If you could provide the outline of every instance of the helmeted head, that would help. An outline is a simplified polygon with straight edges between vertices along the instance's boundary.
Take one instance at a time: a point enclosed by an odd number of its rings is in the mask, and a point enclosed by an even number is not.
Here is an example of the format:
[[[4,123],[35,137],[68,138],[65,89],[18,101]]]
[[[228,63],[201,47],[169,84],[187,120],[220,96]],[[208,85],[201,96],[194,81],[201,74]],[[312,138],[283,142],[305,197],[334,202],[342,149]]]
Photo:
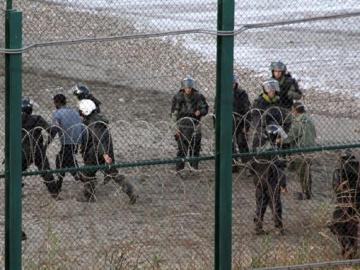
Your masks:
[[[59,108],[66,105],[66,99],[65,95],[61,94],[57,94],[53,97],[53,101],[56,108]]]
[[[89,96],[90,92],[89,88],[86,85],[78,83],[73,88],[73,94],[80,100],[85,99]]]
[[[92,100],[88,99],[83,99],[79,101],[78,105],[80,114],[84,116],[89,116],[92,112],[96,110],[96,106],[94,102]]]
[[[233,74],[233,80],[232,81],[233,85],[233,89],[236,89],[239,85],[240,82],[239,77],[235,74]]]
[[[275,61],[277,62],[271,62],[270,66],[270,70],[273,78],[278,79],[279,79],[285,74],[287,69],[285,64],[284,63],[280,61]]]
[[[187,94],[191,93],[191,89],[195,89],[196,87],[196,81],[190,76],[188,76],[182,80],[181,83],[181,89],[184,89],[186,93]]]
[[[280,90],[280,89],[278,81],[274,79],[271,79],[264,81],[262,85],[264,93],[265,93],[271,98],[272,98],[281,91]]]
[[[27,114],[30,115],[32,114],[33,109],[33,105],[29,98],[27,97],[23,97],[22,100],[21,106],[22,112]]]
[[[287,137],[287,135],[281,126],[274,124],[270,124],[266,126],[265,130],[267,137],[271,143],[275,143],[276,139],[279,138],[286,139]]]

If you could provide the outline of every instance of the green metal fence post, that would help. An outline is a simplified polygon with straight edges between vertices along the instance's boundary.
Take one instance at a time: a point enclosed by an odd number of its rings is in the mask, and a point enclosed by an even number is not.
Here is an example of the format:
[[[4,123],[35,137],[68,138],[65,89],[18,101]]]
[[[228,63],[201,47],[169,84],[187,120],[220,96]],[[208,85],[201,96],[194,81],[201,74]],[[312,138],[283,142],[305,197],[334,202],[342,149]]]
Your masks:
[[[22,58],[21,54],[6,54],[5,57],[5,142],[5,269],[17,270],[21,270],[21,92],[22,88],[21,79],[21,70]],[[5,43],[6,49],[18,49],[22,47],[22,13],[14,10],[7,10],[5,20]]]
[[[232,164],[232,101],[233,97],[232,90],[233,56],[234,37],[232,35],[228,36],[222,36],[220,34],[217,38],[217,62],[216,111],[217,115],[216,120],[216,170],[215,221],[215,270],[231,270],[231,238],[232,234],[231,227],[232,218],[231,214],[232,202],[232,172],[231,168]],[[218,31],[234,31],[234,0],[218,0]]]

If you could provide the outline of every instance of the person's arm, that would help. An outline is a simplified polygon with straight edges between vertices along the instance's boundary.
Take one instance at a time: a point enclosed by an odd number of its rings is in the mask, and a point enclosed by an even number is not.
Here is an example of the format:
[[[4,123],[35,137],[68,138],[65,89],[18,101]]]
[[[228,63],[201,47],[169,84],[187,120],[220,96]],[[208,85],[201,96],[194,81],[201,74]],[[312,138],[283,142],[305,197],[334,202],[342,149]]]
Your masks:
[[[294,78],[292,84],[290,87],[288,93],[288,97],[291,99],[297,100],[301,99],[302,95],[303,95],[299,88],[297,81]]]
[[[202,94],[198,94],[200,95],[199,100],[198,107],[197,105],[197,110],[195,111],[195,115],[198,116],[202,117],[206,115],[207,115],[209,106],[208,107],[208,103],[207,103],[205,98]]]
[[[55,137],[57,134],[61,132],[61,127],[60,129],[61,124],[61,120],[54,112],[53,117],[52,125],[48,128],[48,132],[50,135],[46,144],[49,145]]]
[[[110,156],[110,152],[112,148],[112,141],[110,133],[107,125],[105,122],[97,121],[88,126],[88,132],[90,132],[94,141],[94,147],[96,147],[95,152],[99,154],[97,155],[106,158],[103,156]]]
[[[296,143],[299,139],[301,135],[301,130],[302,130],[301,126],[301,122],[295,121],[293,121],[291,125],[290,129],[287,135],[288,137],[281,142],[284,144],[288,144],[292,146],[296,144]]]
[[[179,105],[179,103],[177,97],[177,95],[175,95],[172,100],[171,106],[171,110],[170,115],[171,119],[175,124],[178,118],[179,108],[180,110]]]

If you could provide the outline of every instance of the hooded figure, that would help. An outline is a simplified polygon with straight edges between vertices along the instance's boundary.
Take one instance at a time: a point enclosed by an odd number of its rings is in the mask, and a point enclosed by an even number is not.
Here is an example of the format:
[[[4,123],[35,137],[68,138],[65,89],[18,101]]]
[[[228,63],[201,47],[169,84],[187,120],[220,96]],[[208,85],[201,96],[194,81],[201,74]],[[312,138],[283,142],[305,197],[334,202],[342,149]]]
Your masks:
[[[79,110],[80,114],[83,118],[83,123],[86,127],[82,140],[81,151],[85,165],[96,165],[113,164],[115,161],[112,139],[108,126],[109,122],[105,117],[97,112],[95,103],[92,100],[84,99],[79,102]],[[124,176],[119,174],[116,168],[102,170],[105,175],[104,181],[105,185],[108,181],[112,180],[121,186],[123,191],[129,196],[131,205],[135,203],[138,197],[135,193],[133,186],[128,182],[126,181]],[[84,197],[80,198],[79,201],[92,202],[96,201],[95,195],[96,175],[97,169],[92,170],[86,170],[81,173],[81,179],[84,183]]]

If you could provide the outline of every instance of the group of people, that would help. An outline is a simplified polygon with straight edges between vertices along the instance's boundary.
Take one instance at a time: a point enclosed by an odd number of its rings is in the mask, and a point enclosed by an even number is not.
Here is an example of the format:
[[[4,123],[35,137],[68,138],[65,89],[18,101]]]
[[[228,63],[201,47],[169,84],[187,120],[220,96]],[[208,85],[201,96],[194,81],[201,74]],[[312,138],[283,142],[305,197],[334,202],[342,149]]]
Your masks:
[[[306,111],[304,104],[299,101],[303,95],[296,81],[287,70],[286,65],[280,61],[270,64],[271,78],[262,83],[262,92],[251,104],[247,91],[241,88],[239,78],[233,75],[233,173],[239,173],[239,163],[246,163],[254,179],[256,204],[254,221],[255,225],[255,233],[259,235],[268,233],[263,228],[264,217],[267,207],[271,208],[276,229],[280,234],[284,233],[282,214],[281,192],[287,192],[285,168],[295,171],[300,183],[301,191],[294,193],[297,200],[308,200],[312,198],[311,159],[299,154],[289,164],[283,156],[265,154],[268,151],[285,148],[301,148],[315,145],[316,131],[313,121]],[[79,101],[77,110],[67,106],[66,96],[58,94],[53,97],[55,109],[50,125],[41,115],[34,115],[31,101],[27,98],[22,99],[22,171],[26,170],[33,163],[41,171],[45,171],[41,175],[49,192],[54,199],[59,199],[65,172],[58,173],[56,177],[48,171],[51,167],[45,151],[58,134],[61,146],[56,156],[56,169],[77,168],[76,154],[80,151],[85,165],[109,165],[115,161],[112,139],[106,118],[100,111],[101,102],[93,96],[85,85],[77,84],[73,92]],[[198,159],[201,148],[201,120],[210,110],[204,95],[197,90],[196,81],[190,76],[181,81],[181,88],[172,99],[171,116],[177,128],[175,135],[178,150],[177,155],[176,171],[184,170],[185,166],[185,157],[190,157],[189,166],[196,171],[199,167]],[[334,189],[339,203],[333,214],[333,221],[328,227],[340,239],[343,257],[354,258],[357,251],[357,240],[358,228],[357,213],[360,203],[360,196],[358,190],[358,177],[359,163],[350,152],[340,158],[340,166],[334,173]],[[91,168],[80,171],[70,171],[74,179],[83,183],[84,189],[82,196],[76,199],[82,202],[95,202],[96,177],[97,169]],[[132,184],[114,168],[109,167],[103,170],[105,183],[111,180],[120,185],[129,198],[131,204],[135,203],[138,197]],[[261,154],[251,157],[238,159],[237,154],[249,152],[251,150]],[[43,136],[42,130],[48,131],[47,141]],[[251,130],[253,135],[251,141],[249,134]],[[23,232],[23,238],[27,236]]]
[[[41,176],[50,194],[53,198],[59,200],[63,198],[60,196],[65,172],[58,173],[56,177],[47,171],[50,170],[50,165],[47,155],[46,150],[56,136],[58,136],[60,141],[61,147],[56,156],[56,169],[73,168],[78,168],[78,163],[75,155],[80,151],[85,166],[104,165],[111,165],[115,160],[112,139],[108,125],[108,121],[105,116],[100,113],[100,107],[101,103],[93,96],[85,85],[79,84],[75,86],[74,93],[78,99],[78,110],[68,107],[66,97],[62,94],[56,94],[53,98],[55,109],[52,118],[52,124],[49,124],[42,116],[33,114],[33,105],[29,98],[22,98],[22,170],[25,171],[32,163],[41,171],[45,171]],[[96,178],[97,169],[92,168],[81,171],[69,171],[76,181],[81,181],[84,185],[84,193],[76,199],[81,202],[95,202],[96,198],[95,194]],[[104,184],[112,180],[121,186],[123,191],[128,195],[131,204],[135,203],[138,196],[135,192],[133,185],[125,179],[124,175],[119,174],[117,169],[109,167],[103,170],[104,176]],[[43,137],[42,130],[48,133],[47,140]]]
[[[287,70],[286,65],[280,61],[272,62],[270,66],[271,78],[263,82],[262,91],[251,105],[247,91],[240,87],[239,77],[233,76],[233,155],[233,173],[239,172],[239,161],[236,154],[249,152],[250,147],[253,151],[265,151],[273,149],[289,147],[307,147],[315,144],[316,133],[314,124],[311,117],[307,115],[304,105],[298,101],[303,95],[296,81]],[[184,157],[188,156],[194,158],[189,162],[192,169],[198,169],[198,162],[195,157],[199,157],[201,146],[201,118],[208,113],[208,105],[204,96],[196,89],[195,80],[189,76],[182,81],[180,91],[172,98],[171,117],[178,127],[175,136],[178,148],[177,156],[179,160],[176,165],[176,172],[184,168]],[[287,165],[279,156],[264,155],[251,158],[241,158],[241,163],[248,163],[256,185],[256,201],[255,230],[257,234],[263,234],[263,220],[266,209],[269,205],[274,215],[275,226],[282,233],[284,232],[282,222],[282,209],[280,195],[281,191],[286,191],[286,179],[284,170]],[[311,199],[311,160],[300,155],[299,158],[289,166],[296,171],[301,183],[302,190],[294,195],[300,200]],[[253,130],[253,138],[250,143],[249,130]]]
[[[241,163],[247,163],[254,178],[255,188],[256,208],[254,221],[255,225],[255,235],[267,234],[263,227],[264,216],[268,205],[271,209],[276,229],[280,234],[284,234],[282,215],[281,192],[287,192],[285,167],[295,172],[302,190],[294,193],[297,200],[310,200],[312,196],[311,158],[304,155],[296,155],[289,163],[284,156],[266,154],[266,151],[288,148],[304,148],[314,146],[316,137],[316,129],[313,121],[306,111],[304,104],[298,101],[303,95],[296,81],[287,70],[286,65],[280,61],[270,64],[271,78],[262,83],[262,92],[251,105],[247,92],[240,87],[238,76],[233,75],[233,173],[239,172],[239,161],[236,154],[248,152],[250,148],[260,154],[251,158],[241,158]],[[336,197],[336,207],[334,211],[332,221],[327,225],[331,231],[338,239],[341,245],[343,258],[352,259],[356,257],[360,203],[359,162],[349,150],[340,155],[339,163],[334,172],[333,179],[333,186]],[[175,136],[178,148],[177,156],[179,160],[176,165],[176,172],[184,169],[184,157],[192,157],[189,162],[192,169],[198,169],[198,163],[196,159],[199,155],[201,147],[201,118],[208,113],[208,105],[204,96],[196,89],[195,80],[188,76],[182,82],[180,91],[173,97],[171,111],[171,118],[176,123],[177,129]],[[250,142],[248,134],[252,128],[254,136]]]

